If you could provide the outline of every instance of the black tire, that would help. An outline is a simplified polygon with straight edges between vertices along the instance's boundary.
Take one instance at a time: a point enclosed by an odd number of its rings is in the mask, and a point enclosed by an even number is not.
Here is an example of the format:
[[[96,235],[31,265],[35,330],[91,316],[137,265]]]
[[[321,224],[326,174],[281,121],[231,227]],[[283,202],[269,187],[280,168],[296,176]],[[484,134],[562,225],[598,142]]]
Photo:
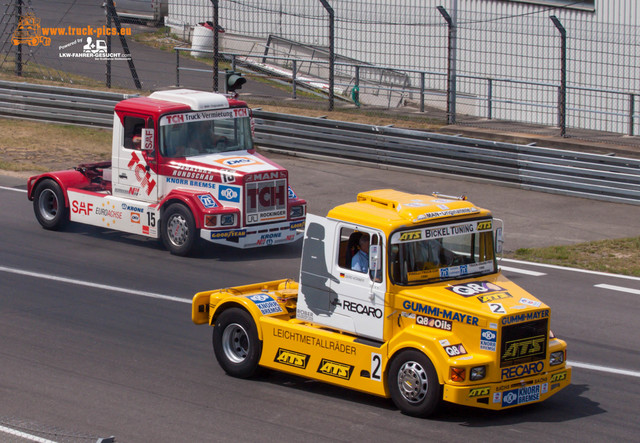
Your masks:
[[[404,414],[417,417],[426,417],[432,414],[439,404],[441,397],[442,388],[439,383],[436,371],[430,360],[421,352],[412,349],[403,351],[394,358],[389,367],[387,379],[388,386],[393,402]]]
[[[262,343],[258,338],[257,330],[253,319],[249,313],[239,308],[229,308],[219,315],[215,323],[213,330],[212,340],[214,353],[218,362],[228,375],[239,378],[248,378],[256,374],[259,368],[258,363],[260,359],[262,350]]]
[[[188,255],[194,248],[197,243],[199,235],[194,218],[190,210],[181,203],[172,203],[163,214],[161,226],[161,234],[163,243],[166,249],[175,255],[182,256]]]
[[[58,230],[64,227],[69,221],[68,209],[65,205],[65,199],[63,191],[55,181],[50,179],[45,179],[37,184],[33,194],[33,206],[36,218],[43,228],[50,230]]]

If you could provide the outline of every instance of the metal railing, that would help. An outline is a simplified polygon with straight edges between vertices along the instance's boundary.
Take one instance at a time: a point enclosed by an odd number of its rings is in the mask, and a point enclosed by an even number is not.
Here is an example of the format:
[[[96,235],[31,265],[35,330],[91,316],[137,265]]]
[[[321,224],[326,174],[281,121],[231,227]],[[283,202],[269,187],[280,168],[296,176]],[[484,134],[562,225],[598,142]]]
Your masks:
[[[256,143],[267,151],[337,162],[344,162],[416,173],[457,175],[470,179],[494,182],[527,189],[622,203],[640,204],[640,160],[484,140],[383,126],[376,126],[254,110]],[[117,102],[131,96],[114,93],[0,81],[0,117],[24,118],[63,123],[111,127],[113,120],[113,108]]]
[[[506,143],[382,126],[376,126],[257,111],[253,111],[256,122],[256,141],[259,146],[273,152],[373,166],[383,169],[407,170],[413,172],[455,175],[519,187],[525,189],[617,202],[640,204],[640,160]]]
[[[113,123],[113,112],[115,104],[124,99],[136,96],[127,94],[52,86],[6,81],[0,81],[0,116],[63,123],[111,128]]]
[[[485,91],[471,94],[457,88],[458,99],[484,103],[484,112],[476,116],[493,120],[495,104],[506,104],[554,110],[558,128],[567,127],[566,119],[575,114],[611,116],[626,122],[626,135],[632,136],[637,135],[635,129],[640,119],[640,109],[636,104],[638,93],[607,89],[589,88],[566,85],[562,94],[563,85],[555,83],[521,80],[506,78],[457,74],[456,79],[486,83],[485,87],[476,89]],[[348,92],[356,88],[361,96],[370,90],[378,96],[382,91],[390,102],[400,102],[403,98],[415,96],[420,112],[425,112],[425,103],[429,97],[439,97],[445,102],[448,96],[446,88],[438,89],[426,88],[426,78],[436,78],[446,86],[447,72],[440,72],[344,62],[336,61],[334,66],[345,68],[345,72],[351,70],[353,75],[347,76],[342,73],[336,72],[334,86],[338,97],[342,96],[351,101]],[[289,57],[260,54],[243,54],[219,51],[219,55],[229,60],[234,71],[239,64],[252,71],[252,75],[270,78],[275,76],[284,78],[292,84],[291,98],[297,98],[297,84],[326,92],[328,81],[298,74],[297,67],[306,64],[328,65],[328,60]],[[519,85],[523,87],[536,87],[540,90],[553,90],[557,103],[542,103],[513,98],[499,98],[495,92],[499,85]],[[576,105],[570,106],[573,97],[583,92],[624,98],[628,105],[627,109],[605,111]],[[408,79],[413,78],[417,79],[416,85],[375,84],[362,81],[359,73],[361,69],[398,72],[406,75]],[[184,67],[180,65],[180,53],[195,50],[187,47],[175,47],[176,57],[176,86],[180,86],[180,71],[186,71],[212,73],[212,69]],[[265,65],[267,59],[291,68],[269,72]],[[198,49],[197,52],[213,54],[212,50]],[[323,89],[317,85],[322,82],[327,83]],[[561,107],[563,97],[566,104]]]

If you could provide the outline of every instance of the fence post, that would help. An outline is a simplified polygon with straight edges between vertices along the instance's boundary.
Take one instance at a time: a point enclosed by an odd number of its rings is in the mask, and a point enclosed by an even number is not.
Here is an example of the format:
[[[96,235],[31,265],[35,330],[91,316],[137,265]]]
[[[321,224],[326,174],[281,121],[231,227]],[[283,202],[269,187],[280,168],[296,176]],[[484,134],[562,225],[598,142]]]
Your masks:
[[[566,113],[567,73],[566,69],[567,61],[567,39],[566,30],[556,16],[551,16],[550,18],[560,33],[561,41],[561,75],[560,86],[558,90],[558,125],[560,129],[562,137],[566,136]]]
[[[635,101],[636,95],[634,94],[630,94],[629,111],[629,120],[628,135],[633,137],[634,133],[634,125]]]
[[[219,4],[218,0],[211,0],[213,7],[213,64],[213,92],[218,92],[219,88],[219,80],[218,76],[219,66],[219,37],[218,33],[219,27]]]
[[[106,4],[107,12],[111,17],[114,23],[117,30],[124,53],[128,56],[127,60],[130,71],[135,85],[137,89],[141,89],[141,83],[138,76],[125,36],[121,33],[121,23],[116,11],[115,7],[114,0],[107,0]]]
[[[110,57],[107,57],[106,64],[106,87],[111,89],[111,83],[112,79],[111,72],[111,61]],[[107,9],[105,4],[106,24],[107,29],[111,29],[111,15]],[[107,42],[106,40],[107,48],[107,54],[111,54],[112,50],[111,34],[109,33],[107,37]]]
[[[425,73],[424,71],[420,73],[420,112],[424,112],[425,108]]]
[[[179,50],[177,49],[175,49],[176,53],[176,87],[179,87],[180,85],[180,73],[179,75],[180,69],[180,63]]]
[[[22,76],[22,44],[20,41],[16,46],[15,73],[16,76]],[[17,30],[22,16],[22,0],[16,0],[16,25],[15,29]]]
[[[488,87],[487,96],[488,104],[487,102],[488,110],[487,108],[488,115],[488,119],[491,120],[492,118],[492,104],[493,98],[492,100],[493,92],[493,80],[492,78],[488,78]]]
[[[297,99],[297,92],[296,88],[297,78],[297,60],[293,59],[295,60],[292,60],[292,97],[293,99]]]
[[[333,111],[334,107],[334,81],[335,83],[334,74],[335,51],[334,42],[334,10],[329,4],[327,0],[319,0],[323,6],[327,11],[329,15],[329,85],[329,111]]]
[[[447,87],[447,122],[451,125],[456,123],[456,53],[457,27],[454,21],[443,6],[438,6],[437,9],[441,14],[447,23],[448,27],[448,46]]]

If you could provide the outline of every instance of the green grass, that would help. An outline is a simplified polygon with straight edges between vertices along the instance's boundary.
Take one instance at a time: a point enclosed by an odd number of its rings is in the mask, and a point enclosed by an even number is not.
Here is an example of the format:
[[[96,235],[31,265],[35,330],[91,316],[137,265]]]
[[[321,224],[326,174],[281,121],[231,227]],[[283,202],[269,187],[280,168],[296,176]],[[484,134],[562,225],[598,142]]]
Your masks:
[[[540,248],[521,248],[506,257],[533,262],[544,263],[610,273],[627,275],[640,277],[640,237],[596,241],[566,246],[555,246]]]

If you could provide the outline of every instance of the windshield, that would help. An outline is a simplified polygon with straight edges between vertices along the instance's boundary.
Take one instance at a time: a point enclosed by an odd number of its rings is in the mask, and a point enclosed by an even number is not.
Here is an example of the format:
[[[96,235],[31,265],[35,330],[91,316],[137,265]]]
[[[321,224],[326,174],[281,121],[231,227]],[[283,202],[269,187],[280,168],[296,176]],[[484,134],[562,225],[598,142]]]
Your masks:
[[[390,264],[391,276],[395,283],[401,285],[416,285],[445,280],[490,274],[496,272],[497,268],[494,251],[494,243],[491,219],[486,219],[419,229],[400,231],[393,234],[391,238],[390,257]]]
[[[196,156],[200,155],[253,149],[250,118],[246,109],[241,109],[244,117],[237,117],[233,110],[218,111],[205,113],[201,112],[164,116],[160,123],[160,151],[163,156],[172,158]]]

